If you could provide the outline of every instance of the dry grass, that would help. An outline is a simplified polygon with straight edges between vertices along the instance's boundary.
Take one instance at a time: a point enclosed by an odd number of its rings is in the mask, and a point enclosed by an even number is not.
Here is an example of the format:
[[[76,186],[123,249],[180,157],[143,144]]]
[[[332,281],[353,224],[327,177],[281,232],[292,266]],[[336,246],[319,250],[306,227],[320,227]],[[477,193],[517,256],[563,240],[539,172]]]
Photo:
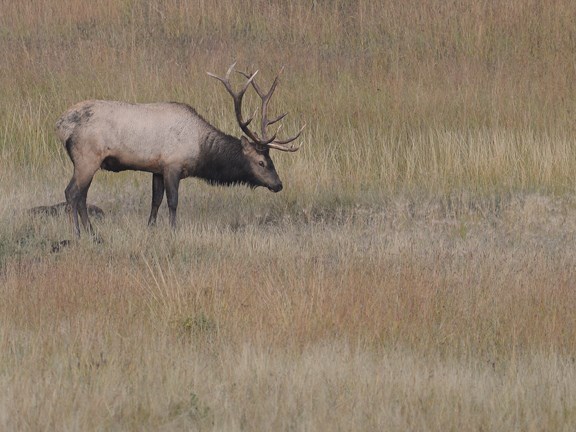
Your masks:
[[[536,195],[518,196],[498,203],[455,199],[451,202],[396,200],[383,209],[271,211],[266,195],[203,187],[183,203],[182,226],[174,236],[167,228],[145,229],[146,208],[137,209],[148,188],[133,189],[135,198],[97,227],[104,234],[105,246],[92,244],[87,238],[56,255],[50,252],[51,241],[62,238],[65,221],[19,219],[18,223],[4,221],[4,255],[0,333],[3,399],[0,420],[4,429],[235,430],[384,430],[570,430],[576,422],[574,407],[576,270],[573,246],[576,236],[575,202]]]
[[[387,4],[338,1],[296,2],[281,6],[260,0],[241,4],[176,1],[0,2],[0,290],[0,430],[523,430],[573,430],[576,424],[576,258],[575,137],[576,55],[573,1],[559,0],[543,6],[526,0],[467,2],[455,6],[439,1]],[[211,187],[188,179],[182,185],[179,231],[171,233],[163,210],[157,230],[145,229],[151,179],[141,173],[97,174],[88,199],[107,210],[107,218],[96,227],[105,240],[101,246],[85,238],[53,254],[53,244],[72,235],[66,220],[31,218],[24,209],[61,201],[72,167],[52,132],[55,120],[68,105],[85,98],[187,101],[227,133],[235,130],[230,100],[204,72],[221,72],[236,57],[245,68],[259,67],[267,79],[281,63],[287,66],[275,107],[291,111],[286,130],[296,129],[301,119],[309,124],[299,154],[274,156],[286,187],[282,194]]]

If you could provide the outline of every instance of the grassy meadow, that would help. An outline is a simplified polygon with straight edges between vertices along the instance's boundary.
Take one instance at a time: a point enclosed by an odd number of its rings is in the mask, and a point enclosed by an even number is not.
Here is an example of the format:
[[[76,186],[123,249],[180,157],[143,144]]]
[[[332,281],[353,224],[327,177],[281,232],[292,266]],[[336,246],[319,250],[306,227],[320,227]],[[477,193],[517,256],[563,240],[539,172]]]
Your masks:
[[[0,430],[37,431],[305,430],[310,431],[573,431],[576,423],[576,7],[573,1],[492,0],[379,2],[334,0],[281,2],[133,1],[0,1],[0,371]],[[281,66],[286,66],[271,109],[289,112],[282,131],[288,136],[306,122],[300,152],[272,154],[285,189],[277,195],[261,189],[213,187],[191,178],[181,182],[178,231],[170,232],[165,202],[156,229],[146,228],[151,196],[151,175],[142,173],[97,173],[87,199],[107,212],[104,220],[93,222],[104,243],[96,244],[86,236],[54,252],[54,245],[73,236],[68,217],[31,216],[28,208],[61,202],[73,167],[54,132],[55,121],[68,106],[85,99],[187,102],[219,129],[239,136],[230,96],[206,71],[222,74],[235,59],[243,70],[260,70],[259,82],[270,83]],[[258,101],[253,92],[244,112],[252,112]]]

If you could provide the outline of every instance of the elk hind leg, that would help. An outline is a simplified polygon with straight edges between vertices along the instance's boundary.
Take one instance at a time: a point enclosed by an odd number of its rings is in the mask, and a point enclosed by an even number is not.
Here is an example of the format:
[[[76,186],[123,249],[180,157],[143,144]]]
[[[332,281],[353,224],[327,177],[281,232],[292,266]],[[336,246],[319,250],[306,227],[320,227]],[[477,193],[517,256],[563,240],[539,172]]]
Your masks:
[[[86,200],[88,190],[90,186],[93,176],[98,168],[87,170],[80,170],[75,167],[73,176],[65,191],[66,200],[71,214],[75,234],[78,239],[80,237],[79,216],[83,226],[92,236],[94,232],[88,217]]]
[[[65,195],[67,204],[67,211],[70,215],[72,219],[73,227],[75,236],[78,238],[80,237],[80,231],[78,217],[78,200],[79,190],[74,176],[70,181],[65,191]]]

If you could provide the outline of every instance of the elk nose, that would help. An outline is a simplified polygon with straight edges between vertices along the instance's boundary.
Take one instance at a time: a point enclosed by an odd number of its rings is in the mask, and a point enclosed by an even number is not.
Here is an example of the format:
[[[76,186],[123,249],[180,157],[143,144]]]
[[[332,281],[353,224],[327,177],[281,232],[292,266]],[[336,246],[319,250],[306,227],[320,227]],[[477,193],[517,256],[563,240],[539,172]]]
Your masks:
[[[281,182],[277,184],[270,188],[272,191],[276,193],[281,191],[283,188],[283,186]]]

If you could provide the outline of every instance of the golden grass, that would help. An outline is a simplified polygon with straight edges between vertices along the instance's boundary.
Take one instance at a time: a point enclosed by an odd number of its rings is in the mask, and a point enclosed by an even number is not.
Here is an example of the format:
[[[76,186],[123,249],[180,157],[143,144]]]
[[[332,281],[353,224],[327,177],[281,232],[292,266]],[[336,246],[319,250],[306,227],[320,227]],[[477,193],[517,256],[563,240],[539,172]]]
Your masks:
[[[575,4],[566,0],[541,5],[527,0],[464,2],[455,6],[440,0],[391,4],[364,1],[230,2],[178,1],[0,2],[0,298],[0,429],[5,430],[543,430],[573,430],[576,423],[576,341],[576,202],[574,198],[576,69]],[[205,72],[221,73],[236,58],[245,69],[261,68],[261,80],[270,79],[281,64],[286,66],[274,109],[289,110],[285,133],[308,123],[300,153],[273,155],[286,188],[281,194],[205,185],[191,179],[182,182],[178,232],[169,232],[164,207],[156,230],[145,228],[150,196],[150,177],[141,173],[97,174],[88,200],[104,208],[108,217],[96,226],[105,241],[101,246],[85,238],[52,254],[53,244],[73,236],[66,219],[33,219],[25,209],[61,201],[72,167],[53,133],[54,122],[68,105],[89,97],[137,101],[178,100],[192,104],[203,116],[228,133],[236,132],[229,96]]]
[[[237,214],[222,215],[218,199],[226,201],[225,211],[240,206],[247,195],[205,187],[192,214],[183,213],[182,227],[173,236],[166,227],[149,232],[144,226],[146,209],[111,215],[100,227],[106,246],[92,244],[87,238],[58,254],[50,254],[50,242],[67,230],[63,222],[22,220],[11,225],[13,253],[4,257],[0,329],[4,428],[13,429],[221,429],[403,430],[424,428],[434,430],[569,429],[574,423],[574,342],[576,338],[573,243],[576,238],[574,203],[537,196],[516,197],[495,209],[489,203],[472,210],[464,204],[396,202],[380,213],[366,210],[309,216],[283,212],[281,221],[260,212],[267,207],[264,195]]]
[[[322,161],[352,188],[361,183],[377,184],[394,191],[405,188],[458,189],[462,187],[490,193],[494,188],[543,189],[561,193],[571,190],[575,156],[573,148],[564,146],[574,134],[573,115],[576,96],[574,30],[570,18],[576,11],[569,1],[558,1],[546,8],[521,0],[506,2],[467,2],[451,8],[442,1],[384,6],[373,2],[297,2],[282,6],[259,1],[243,4],[209,5],[203,2],[94,2],[90,4],[49,2],[5,3],[0,21],[2,30],[0,96],[4,101],[0,114],[3,132],[0,150],[8,159],[41,166],[65,158],[52,133],[54,121],[69,105],[85,98],[111,98],[135,101],[178,100],[190,103],[210,120],[231,133],[236,130],[227,94],[206,76],[206,71],[222,72],[235,58],[244,69],[260,68],[268,80],[281,64],[288,66],[276,102],[278,110],[287,109],[292,112],[285,129],[295,129],[300,122],[310,124],[304,139],[313,155]],[[545,171],[559,171],[542,178],[541,149],[548,150]],[[461,166],[459,153],[464,152],[464,176],[450,167]],[[491,152],[491,144],[504,145],[503,152]],[[446,178],[462,179],[454,185],[446,185]],[[450,152],[453,136],[460,151]],[[409,171],[386,175],[404,167]],[[436,150],[433,158],[427,157],[431,148]],[[409,165],[418,156],[418,165]]]

